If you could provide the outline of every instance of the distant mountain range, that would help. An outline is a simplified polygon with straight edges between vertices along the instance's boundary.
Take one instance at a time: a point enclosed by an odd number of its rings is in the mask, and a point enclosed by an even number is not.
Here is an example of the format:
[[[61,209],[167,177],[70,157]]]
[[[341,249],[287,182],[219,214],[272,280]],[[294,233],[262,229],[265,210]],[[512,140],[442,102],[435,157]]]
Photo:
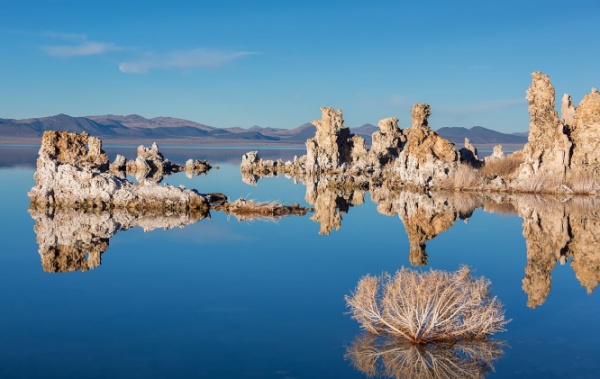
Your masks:
[[[130,115],[126,116],[110,115],[79,117],[73,117],[63,114],[54,116],[19,120],[9,119],[0,119],[0,138],[7,142],[16,140],[39,139],[45,130],[65,130],[71,132],[87,132],[92,135],[100,137],[107,141],[134,142],[141,140],[180,140],[187,143],[193,142],[212,143],[262,143],[301,144],[315,135],[315,126],[309,122],[293,129],[253,127],[247,129],[238,127],[232,128],[219,128],[182,119],[166,117],[159,117],[148,119],[138,115]],[[445,127],[438,130],[439,134],[458,145],[462,145],[466,136],[475,144],[523,144],[527,142],[526,133],[505,134],[477,126],[470,129],[453,127]],[[366,124],[359,127],[351,128],[352,132],[365,138],[370,143],[372,133],[380,129],[372,124]]]
[[[469,138],[470,142],[475,145],[480,144],[523,144],[527,143],[528,137],[528,132],[508,134],[495,131],[479,126],[475,126],[469,129],[461,127],[443,127],[437,130],[438,134],[456,144],[462,146],[464,143],[465,138]]]

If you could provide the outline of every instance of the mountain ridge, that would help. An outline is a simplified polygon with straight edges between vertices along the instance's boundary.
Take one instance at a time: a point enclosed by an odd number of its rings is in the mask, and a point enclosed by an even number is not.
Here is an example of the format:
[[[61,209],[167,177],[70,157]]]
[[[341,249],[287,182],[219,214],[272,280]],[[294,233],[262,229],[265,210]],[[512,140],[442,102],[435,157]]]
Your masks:
[[[108,114],[96,116],[74,117],[64,114],[52,116],[17,120],[13,119],[0,119],[0,135],[3,139],[20,138],[40,138],[45,130],[65,130],[71,132],[84,132],[106,139],[157,139],[179,139],[183,140],[196,139],[206,142],[275,142],[293,144],[301,144],[315,135],[316,127],[311,123],[306,123],[291,129],[264,127],[257,125],[247,128],[236,127],[228,128],[220,128],[175,117],[156,117],[150,119],[134,114],[124,116]],[[525,144],[527,140],[526,133],[502,133],[479,126],[470,128],[458,127],[441,127],[437,132],[443,137],[458,145],[462,145],[466,136],[475,144]],[[372,133],[379,130],[377,126],[368,123],[358,127],[350,128],[352,132],[361,136],[370,144]]]

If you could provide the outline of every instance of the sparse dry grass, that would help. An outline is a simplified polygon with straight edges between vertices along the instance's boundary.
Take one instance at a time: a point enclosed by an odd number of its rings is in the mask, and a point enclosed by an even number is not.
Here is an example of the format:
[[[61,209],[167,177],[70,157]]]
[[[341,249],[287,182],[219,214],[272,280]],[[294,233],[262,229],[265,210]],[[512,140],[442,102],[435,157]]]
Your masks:
[[[397,378],[430,379],[453,378],[451,379],[483,378],[487,372],[493,370],[493,362],[502,356],[504,343],[499,341],[484,340],[468,341],[459,341],[455,343],[445,343],[422,345],[417,345],[396,339],[378,337],[368,333],[356,338],[348,349],[345,357],[351,361],[355,368],[370,377],[381,376]]]
[[[437,342],[449,342],[462,340],[479,339],[503,330],[506,322],[501,302],[490,294],[490,282],[483,278],[473,278],[469,268],[463,267],[455,273],[433,270],[422,273],[405,268],[397,271],[395,275],[383,274],[380,278],[368,275],[360,280],[354,292],[345,298],[353,318],[357,320],[366,331],[376,335],[387,335],[402,338],[409,342],[419,344]]]
[[[492,179],[496,177],[506,178],[515,172],[524,161],[522,154],[518,154],[514,154],[506,155],[499,159],[495,159],[487,160],[481,169],[480,168],[481,173]]]
[[[459,163],[457,169],[451,172],[445,180],[437,185],[439,188],[446,189],[452,189],[473,190],[482,189],[487,178],[477,169],[466,163]]]
[[[525,180],[521,180],[519,181],[516,189],[520,192],[527,193],[547,193],[556,192],[561,183],[557,178],[549,174],[539,173],[529,177]]]
[[[567,184],[576,194],[590,194],[595,193],[598,187],[596,177],[592,172],[587,171],[583,172],[579,172],[575,173],[572,177],[568,179]]]
[[[267,220],[279,218],[290,215],[304,215],[308,212],[314,211],[313,209],[299,206],[298,204],[288,205],[283,205],[277,202],[257,202],[241,198],[231,203],[225,202],[225,203],[213,206],[214,210],[222,211],[228,214],[232,214],[241,221],[247,221],[260,219]]]

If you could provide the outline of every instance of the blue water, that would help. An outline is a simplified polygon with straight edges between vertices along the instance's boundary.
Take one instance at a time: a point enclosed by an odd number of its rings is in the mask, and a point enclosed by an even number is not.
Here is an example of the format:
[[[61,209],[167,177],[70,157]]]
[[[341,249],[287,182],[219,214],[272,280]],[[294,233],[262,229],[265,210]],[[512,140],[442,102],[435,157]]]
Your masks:
[[[270,221],[241,222],[220,212],[210,212],[212,217],[182,228],[144,232],[140,227],[118,232],[110,240],[100,266],[85,272],[48,273],[43,270],[26,194],[33,185],[33,166],[19,165],[0,168],[1,235],[3,244],[0,256],[0,378],[366,378],[344,358],[346,348],[361,331],[347,313],[343,296],[349,294],[363,275],[390,272],[409,265],[409,243],[400,217],[381,215],[367,193],[364,205],[352,207],[342,217],[342,229],[320,236],[318,223],[310,220],[311,214]],[[600,348],[596,340],[600,337],[600,300],[597,288],[589,295],[579,282],[569,262],[552,269],[552,289],[545,302],[534,309],[527,307],[527,294],[521,289],[528,257],[521,218],[515,214],[503,215],[477,209],[466,223],[458,219],[452,227],[427,243],[428,264],[425,268],[455,270],[465,264],[492,281],[493,293],[503,302],[510,324],[494,338],[506,341],[508,346],[488,378],[600,378]],[[239,155],[220,158],[215,154],[211,163],[221,168],[190,180],[180,173],[165,180],[204,192],[222,192],[233,198],[306,204],[305,187],[283,177],[261,179],[256,187],[243,184],[239,170]],[[204,158],[203,150],[199,150],[194,158]],[[303,152],[280,153],[285,157]]]

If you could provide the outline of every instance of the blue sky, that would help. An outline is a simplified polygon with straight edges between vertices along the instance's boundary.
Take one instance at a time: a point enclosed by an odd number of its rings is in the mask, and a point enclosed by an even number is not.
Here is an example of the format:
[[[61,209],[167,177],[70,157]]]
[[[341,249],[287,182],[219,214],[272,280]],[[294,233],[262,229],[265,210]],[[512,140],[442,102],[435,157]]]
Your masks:
[[[400,127],[410,126],[410,107],[416,102],[425,102],[432,106],[431,126],[435,129],[445,126],[482,126],[506,132],[528,130],[527,104],[524,98],[533,70],[549,74],[560,98],[567,91],[577,104],[592,87],[600,87],[600,0],[440,1],[200,1],[58,1],[0,0],[0,118],[30,118],[64,113],[74,116],[107,114],[180,117],[218,127],[253,126],[292,128],[320,117],[320,106],[330,106],[344,110],[345,125],[352,127],[394,116],[400,118]]]

